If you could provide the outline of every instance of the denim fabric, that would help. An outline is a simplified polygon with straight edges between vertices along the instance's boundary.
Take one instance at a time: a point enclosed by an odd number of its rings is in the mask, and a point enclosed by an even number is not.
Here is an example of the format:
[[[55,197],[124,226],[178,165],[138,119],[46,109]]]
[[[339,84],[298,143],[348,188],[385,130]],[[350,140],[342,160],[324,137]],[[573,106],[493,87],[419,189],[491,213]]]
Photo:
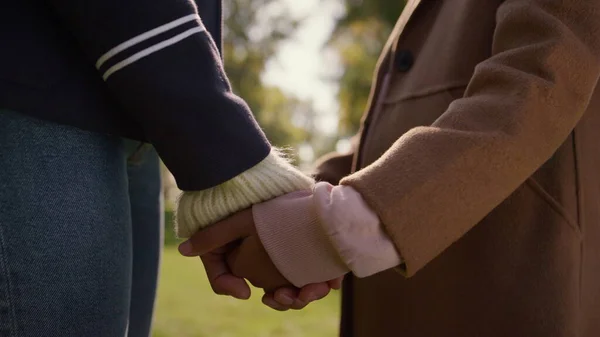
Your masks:
[[[156,186],[140,193],[136,187],[142,185],[135,174],[128,178],[126,142],[122,138],[86,132],[69,126],[57,125],[0,109],[0,337],[48,336],[75,336],[104,337],[125,336],[132,306],[143,307],[147,315],[151,315],[158,258],[157,228],[144,228],[140,222],[132,226],[132,216],[137,220],[151,219],[148,227],[158,226]],[[155,201],[151,211],[146,215],[142,199],[130,198],[130,187],[132,196],[139,195],[143,198],[152,195]],[[146,337],[148,332],[132,321],[130,331],[143,329]],[[143,250],[151,246],[148,260],[143,259]],[[140,284],[143,290],[132,289],[132,277],[137,277],[133,284]],[[142,324],[149,324],[150,317],[145,317]],[[133,267],[133,261],[141,267]],[[130,171],[139,171],[134,166]]]
[[[140,142],[127,140],[125,144],[127,153],[134,153],[129,155],[127,169],[129,181],[129,189],[132,223],[132,234],[133,260],[131,296],[128,337],[149,337],[156,292],[159,264],[164,236],[164,221],[160,174],[159,158],[154,148],[146,144],[140,148]]]

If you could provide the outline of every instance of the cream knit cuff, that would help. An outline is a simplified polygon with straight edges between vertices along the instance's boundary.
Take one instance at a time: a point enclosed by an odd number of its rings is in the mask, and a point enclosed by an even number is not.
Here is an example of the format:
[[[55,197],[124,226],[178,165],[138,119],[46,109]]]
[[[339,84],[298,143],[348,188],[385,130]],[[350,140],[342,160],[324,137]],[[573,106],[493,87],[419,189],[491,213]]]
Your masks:
[[[212,188],[200,191],[183,192],[180,197],[176,214],[175,229],[176,235],[181,238],[188,238],[202,228],[215,223],[235,213],[251,206],[294,191],[303,190],[310,190],[314,184],[314,180],[302,173],[285,159],[277,150],[273,149],[269,155],[260,163],[232,179]]]

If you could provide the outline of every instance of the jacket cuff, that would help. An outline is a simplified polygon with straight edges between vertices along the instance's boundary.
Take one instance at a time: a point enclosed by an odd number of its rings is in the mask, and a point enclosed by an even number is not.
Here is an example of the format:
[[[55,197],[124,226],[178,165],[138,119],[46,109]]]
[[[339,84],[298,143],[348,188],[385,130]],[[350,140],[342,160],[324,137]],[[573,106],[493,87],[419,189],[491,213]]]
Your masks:
[[[230,180],[212,188],[199,191],[183,192],[180,197],[176,216],[175,227],[176,235],[181,238],[188,238],[202,228],[215,223],[237,212],[256,204],[294,191],[310,189],[314,183],[312,179],[302,173],[292,165],[279,153],[273,149],[265,159],[255,166]]]

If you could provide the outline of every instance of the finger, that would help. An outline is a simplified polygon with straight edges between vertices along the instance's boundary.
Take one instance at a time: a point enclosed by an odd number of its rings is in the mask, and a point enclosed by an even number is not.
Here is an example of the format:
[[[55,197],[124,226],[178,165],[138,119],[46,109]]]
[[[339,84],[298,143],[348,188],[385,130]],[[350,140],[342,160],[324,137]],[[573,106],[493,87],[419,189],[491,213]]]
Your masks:
[[[303,287],[300,291],[298,295],[298,301],[305,303],[309,303],[313,301],[322,299],[329,294],[330,288],[327,282],[323,282],[321,283],[310,284]]]
[[[183,243],[179,245],[179,252],[185,256],[195,256],[205,254],[229,243],[251,235],[254,229],[254,224],[252,211],[250,208],[239,212],[219,222],[199,231]]]
[[[303,309],[305,307],[311,302],[303,300],[298,298],[299,293],[300,289],[288,287],[278,288],[274,293],[274,298],[280,305],[285,306],[292,309],[297,310]]]
[[[204,265],[209,282],[214,292],[220,295],[228,295],[240,299],[250,299],[251,291],[244,279],[232,275],[225,261],[225,255],[217,253],[208,253],[201,257],[202,261]]]
[[[281,304],[274,299],[273,294],[268,293],[270,294],[265,294],[262,298],[262,303],[267,306],[275,310],[280,311],[285,311],[289,310],[289,306],[286,306]]]
[[[333,289],[338,290],[342,287],[342,283],[344,278],[342,275],[341,277],[331,280],[327,282],[330,288]]]
[[[280,304],[286,306],[291,307],[298,295],[298,289],[290,287],[283,287],[278,289],[273,292],[273,296],[274,300],[278,302]]]
[[[291,309],[296,310],[300,310],[305,308],[311,302],[305,302],[298,299],[296,299],[293,304],[292,303]]]

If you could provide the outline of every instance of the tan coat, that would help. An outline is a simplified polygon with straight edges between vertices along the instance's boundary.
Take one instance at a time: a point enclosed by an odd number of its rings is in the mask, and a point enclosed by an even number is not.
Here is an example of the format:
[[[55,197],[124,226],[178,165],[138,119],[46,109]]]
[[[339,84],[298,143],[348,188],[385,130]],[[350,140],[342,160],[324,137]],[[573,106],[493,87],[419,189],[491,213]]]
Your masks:
[[[364,121],[353,169],[362,169],[341,181],[358,189],[379,215],[405,262],[399,273],[392,270],[364,279],[348,278],[344,291],[343,335],[359,337],[393,336],[410,337],[487,337],[522,336],[527,337],[600,336],[600,91],[595,89],[600,73],[600,0],[410,0],[380,58],[370,105]],[[334,181],[349,172],[349,157],[327,161],[320,166],[322,176]]]

